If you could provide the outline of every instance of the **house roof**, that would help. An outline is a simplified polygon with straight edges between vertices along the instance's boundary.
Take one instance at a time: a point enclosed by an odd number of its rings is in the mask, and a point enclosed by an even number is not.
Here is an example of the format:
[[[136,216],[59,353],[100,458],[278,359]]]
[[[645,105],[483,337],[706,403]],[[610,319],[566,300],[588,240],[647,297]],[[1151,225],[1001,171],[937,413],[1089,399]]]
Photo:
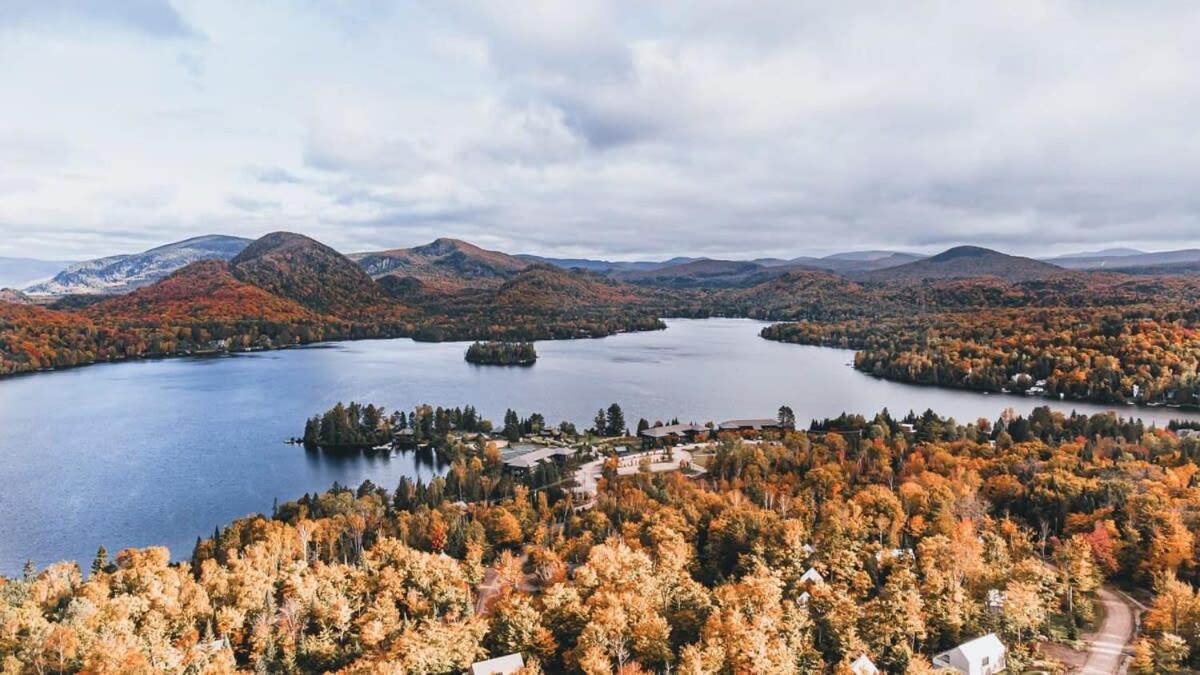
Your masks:
[[[993,632],[964,643],[953,649],[938,655],[935,660],[955,651],[959,651],[968,662],[978,662],[984,657],[997,655],[1005,653],[1006,647]]]
[[[850,664],[850,670],[857,675],[875,675],[880,672],[871,659],[863,654]]]
[[[653,438],[661,438],[673,435],[679,435],[691,432],[701,432],[706,430],[706,428],[695,424],[673,424],[650,427],[641,432],[642,435]]]
[[[756,419],[737,419],[724,421],[719,424],[719,428],[724,430],[748,428],[759,429],[766,427],[780,427],[779,420],[772,418],[758,418]]]
[[[541,462],[554,457],[568,457],[574,454],[573,449],[554,446],[540,449],[509,457],[504,459],[504,464],[511,467],[528,469],[532,468]]]
[[[521,653],[516,653],[490,659],[472,664],[470,671],[471,675],[509,675],[524,667],[523,657]]]

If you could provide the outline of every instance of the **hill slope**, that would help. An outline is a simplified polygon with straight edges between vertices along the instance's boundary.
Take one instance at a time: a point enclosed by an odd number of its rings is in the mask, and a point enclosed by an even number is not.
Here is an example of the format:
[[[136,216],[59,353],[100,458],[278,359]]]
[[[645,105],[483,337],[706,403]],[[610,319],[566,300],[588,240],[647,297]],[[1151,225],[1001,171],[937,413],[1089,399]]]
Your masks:
[[[439,238],[431,243],[413,248],[352,254],[348,256],[372,277],[378,279],[386,276],[411,277],[420,281],[427,287],[448,290],[469,287],[495,287],[518,272],[529,267],[532,262],[500,252],[487,250],[457,239]]]
[[[491,295],[490,303],[496,306],[517,308],[523,311],[545,311],[568,312],[586,309],[613,308],[635,303],[642,298],[638,289],[588,272],[565,270],[549,265],[537,265],[521,272],[495,290]]]
[[[1069,275],[1068,271],[1054,265],[1033,259],[1010,255],[977,246],[959,246],[928,258],[886,269],[857,273],[849,276],[857,280],[881,283],[901,281],[914,281],[984,277],[994,277],[1013,282],[1043,279]]]
[[[385,301],[385,295],[377,284],[356,264],[333,249],[304,235],[286,232],[274,232],[256,240],[230,261],[232,272],[235,277],[279,296],[293,300],[306,307],[321,313],[336,315],[353,312]]]
[[[247,239],[222,235],[205,235],[153,248],[140,253],[120,255],[86,261],[71,265],[48,281],[36,284],[26,289],[27,293],[38,295],[94,294],[118,294],[148,285],[191,263],[201,260],[228,260],[239,254],[251,241]]]
[[[106,299],[87,308],[82,313],[95,319],[117,319],[130,322],[177,323],[192,321],[217,322],[246,320],[279,322],[318,321],[321,316],[292,300],[275,295],[259,287],[239,280],[233,276],[227,263],[220,261],[199,261],[179,270],[157,283],[135,290],[128,294]]]

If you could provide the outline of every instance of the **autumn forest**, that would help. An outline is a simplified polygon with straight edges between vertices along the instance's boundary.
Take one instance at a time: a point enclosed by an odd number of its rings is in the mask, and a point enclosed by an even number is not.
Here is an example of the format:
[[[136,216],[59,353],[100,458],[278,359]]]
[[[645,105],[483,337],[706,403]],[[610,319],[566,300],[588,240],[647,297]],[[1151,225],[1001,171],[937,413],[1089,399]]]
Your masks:
[[[1137,675],[1200,668],[1200,431],[1186,421],[1157,426],[1136,421],[1138,405],[1186,410],[1200,403],[1200,275],[1074,271],[967,246],[885,270],[767,269],[699,260],[649,272],[600,272],[486,251],[455,240],[349,257],[302,235],[276,232],[251,243],[232,259],[194,262],[129,293],[0,300],[0,376],[142,358],[279,349],[326,341],[405,337],[421,341],[473,341],[464,356],[471,364],[535,366],[534,340],[593,338],[665,328],[663,318],[745,317],[766,320],[764,340],[851,349],[862,377],[1031,397],[1121,405],[1122,414],[1071,415],[1045,408],[973,420],[912,413],[854,411],[810,423],[784,405],[777,419],[684,424],[640,419],[605,401],[590,428],[511,409],[495,426],[470,405],[390,411],[375,403],[349,402],[296,421],[295,445],[346,456],[417,452],[444,467],[435,477],[382,486],[369,481],[278,501],[269,512],[223,524],[187,552],[154,547],[97,552],[94,561],[65,561],[0,579],[0,671],[16,673],[459,673],[484,659],[520,653],[525,673],[863,673],[862,658],[886,673],[934,673],[936,656],[985,634],[1004,643],[1009,672],[1063,672],[1107,618],[1103,594],[1119,592],[1143,612],[1127,665]]]

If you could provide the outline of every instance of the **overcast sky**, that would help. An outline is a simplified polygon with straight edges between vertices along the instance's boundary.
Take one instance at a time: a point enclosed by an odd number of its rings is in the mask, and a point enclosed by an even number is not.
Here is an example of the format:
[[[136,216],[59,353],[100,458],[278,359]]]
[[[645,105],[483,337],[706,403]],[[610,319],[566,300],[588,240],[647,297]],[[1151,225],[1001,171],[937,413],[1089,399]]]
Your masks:
[[[745,258],[884,248],[931,252],[964,242],[1028,255],[1128,245],[1157,249],[1200,245],[1200,4],[1193,1],[832,2],[703,0],[619,3],[314,1],[4,0],[0,4],[0,255],[74,259],[131,251],[206,232],[256,236],[279,228],[307,233],[345,252],[414,245],[448,235],[507,251],[633,259],[686,254]]]

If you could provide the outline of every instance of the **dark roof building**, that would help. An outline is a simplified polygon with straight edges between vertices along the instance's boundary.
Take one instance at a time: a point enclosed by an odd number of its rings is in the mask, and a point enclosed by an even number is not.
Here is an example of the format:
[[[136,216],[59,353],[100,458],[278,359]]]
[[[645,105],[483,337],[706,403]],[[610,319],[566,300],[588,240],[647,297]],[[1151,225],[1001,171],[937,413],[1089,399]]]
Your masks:
[[[549,460],[561,462],[574,455],[575,451],[571,448],[552,446],[518,454],[514,454],[503,459],[504,466],[511,470],[526,472],[533,469],[541,462]]]
[[[760,431],[764,429],[780,429],[781,425],[778,419],[772,418],[762,418],[758,419],[737,419],[724,421],[719,424],[720,431],[743,431],[747,430]]]

